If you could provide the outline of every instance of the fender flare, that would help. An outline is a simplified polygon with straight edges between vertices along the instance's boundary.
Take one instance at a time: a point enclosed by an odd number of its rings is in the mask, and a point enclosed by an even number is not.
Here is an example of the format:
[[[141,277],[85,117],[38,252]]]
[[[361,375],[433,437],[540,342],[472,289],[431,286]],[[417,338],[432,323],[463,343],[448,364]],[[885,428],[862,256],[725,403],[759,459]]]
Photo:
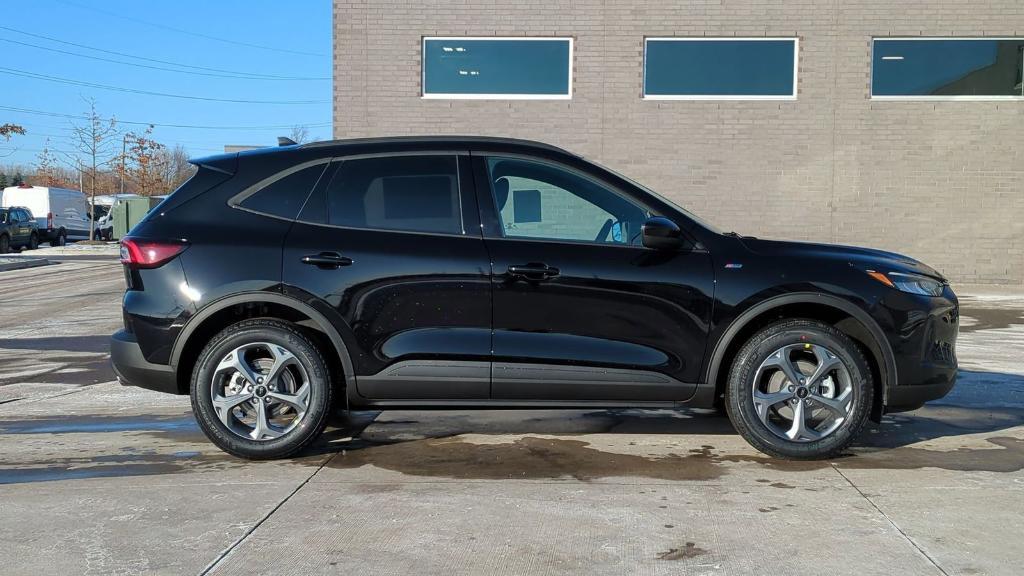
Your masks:
[[[292,309],[310,318],[329,339],[341,361],[347,386],[354,386],[355,374],[351,357],[339,332],[325,316],[310,306],[296,299],[278,293],[264,292],[247,292],[232,295],[215,301],[204,307],[188,320],[176,338],[171,352],[170,363],[176,370],[182,353],[192,334],[209,318],[215,314],[235,305],[259,302],[278,304]]]
[[[810,292],[801,292],[776,296],[760,302],[750,307],[733,320],[716,343],[711,355],[706,375],[708,383],[717,383],[722,361],[727,350],[738,333],[756,317],[775,308],[795,304],[818,304],[833,307],[847,314],[862,324],[873,338],[882,358],[879,366],[882,383],[882,406],[887,405],[889,390],[897,384],[897,372],[894,354],[888,340],[878,323],[862,309],[851,302],[832,295]]]

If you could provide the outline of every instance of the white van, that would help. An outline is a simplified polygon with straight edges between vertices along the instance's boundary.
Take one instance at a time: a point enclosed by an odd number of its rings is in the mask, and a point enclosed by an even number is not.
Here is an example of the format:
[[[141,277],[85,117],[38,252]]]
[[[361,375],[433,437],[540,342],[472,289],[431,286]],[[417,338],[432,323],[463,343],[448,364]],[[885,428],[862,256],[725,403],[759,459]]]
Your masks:
[[[133,193],[127,193],[123,194],[99,195],[94,198],[94,202],[93,206],[95,219],[95,230],[94,239],[108,240],[112,239],[113,229],[112,209],[117,200],[127,198],[136,198],[140,196]]]
[[[88,203],[85,195],[79,191],[67,189],[23,185],[4,188],[0,201],[0,205],[27,207],[37,219],[41,242],[49,242],[51,246],[62,246],[69,240],[87,240],[89,236],[90,220]]]

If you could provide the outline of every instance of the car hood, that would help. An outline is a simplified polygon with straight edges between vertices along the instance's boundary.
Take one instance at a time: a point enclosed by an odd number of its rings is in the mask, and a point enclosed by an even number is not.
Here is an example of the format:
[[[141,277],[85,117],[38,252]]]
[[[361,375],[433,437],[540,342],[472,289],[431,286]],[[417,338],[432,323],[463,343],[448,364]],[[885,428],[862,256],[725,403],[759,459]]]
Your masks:
[[[925,275],[945,282],[946,278],[933,268],[917,260],[901,254],[881,250],[859,247],[803,242],[766,240],[748,237],[744,237],[739,240],[752,252],[760,255],[784,257],[789,256],[808,258],[819,258],[834,261],[842,261],[857,267],[885,272],[901,272]]]

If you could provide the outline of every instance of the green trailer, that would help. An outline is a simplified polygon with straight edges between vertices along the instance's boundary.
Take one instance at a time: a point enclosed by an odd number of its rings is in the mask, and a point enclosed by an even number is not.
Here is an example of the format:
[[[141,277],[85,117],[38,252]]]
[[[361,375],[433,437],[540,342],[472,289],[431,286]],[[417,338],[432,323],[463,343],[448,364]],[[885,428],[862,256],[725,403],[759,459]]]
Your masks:
[[[117,199],[111,210],[113,227],[113,239],[120,239],[127,235],[130,230],[144,218],[151,208],[150,198],[146,197],[133,197],[131,198],[123,198]]]

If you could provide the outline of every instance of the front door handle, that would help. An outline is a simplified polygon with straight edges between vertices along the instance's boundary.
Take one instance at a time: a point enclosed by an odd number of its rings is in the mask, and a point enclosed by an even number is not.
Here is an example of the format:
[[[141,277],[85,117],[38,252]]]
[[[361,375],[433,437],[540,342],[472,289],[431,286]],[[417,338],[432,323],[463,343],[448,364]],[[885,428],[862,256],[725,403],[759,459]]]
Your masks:
[[[507,269],[509,276],[514,279],[541,280],[549,279],[557,276],[561,273],[558,268],[553,267],[540,263],[529,263],[531,264],[513,265],[509,265]]]
[[[320,252],[322,253],[311,255],[306,255],[301,258],[302,263],[310,265],[314,265],[322,269],[336,269],[343,266],[348,266],[354,263],[352,259],[341,255],[336,252]]]

